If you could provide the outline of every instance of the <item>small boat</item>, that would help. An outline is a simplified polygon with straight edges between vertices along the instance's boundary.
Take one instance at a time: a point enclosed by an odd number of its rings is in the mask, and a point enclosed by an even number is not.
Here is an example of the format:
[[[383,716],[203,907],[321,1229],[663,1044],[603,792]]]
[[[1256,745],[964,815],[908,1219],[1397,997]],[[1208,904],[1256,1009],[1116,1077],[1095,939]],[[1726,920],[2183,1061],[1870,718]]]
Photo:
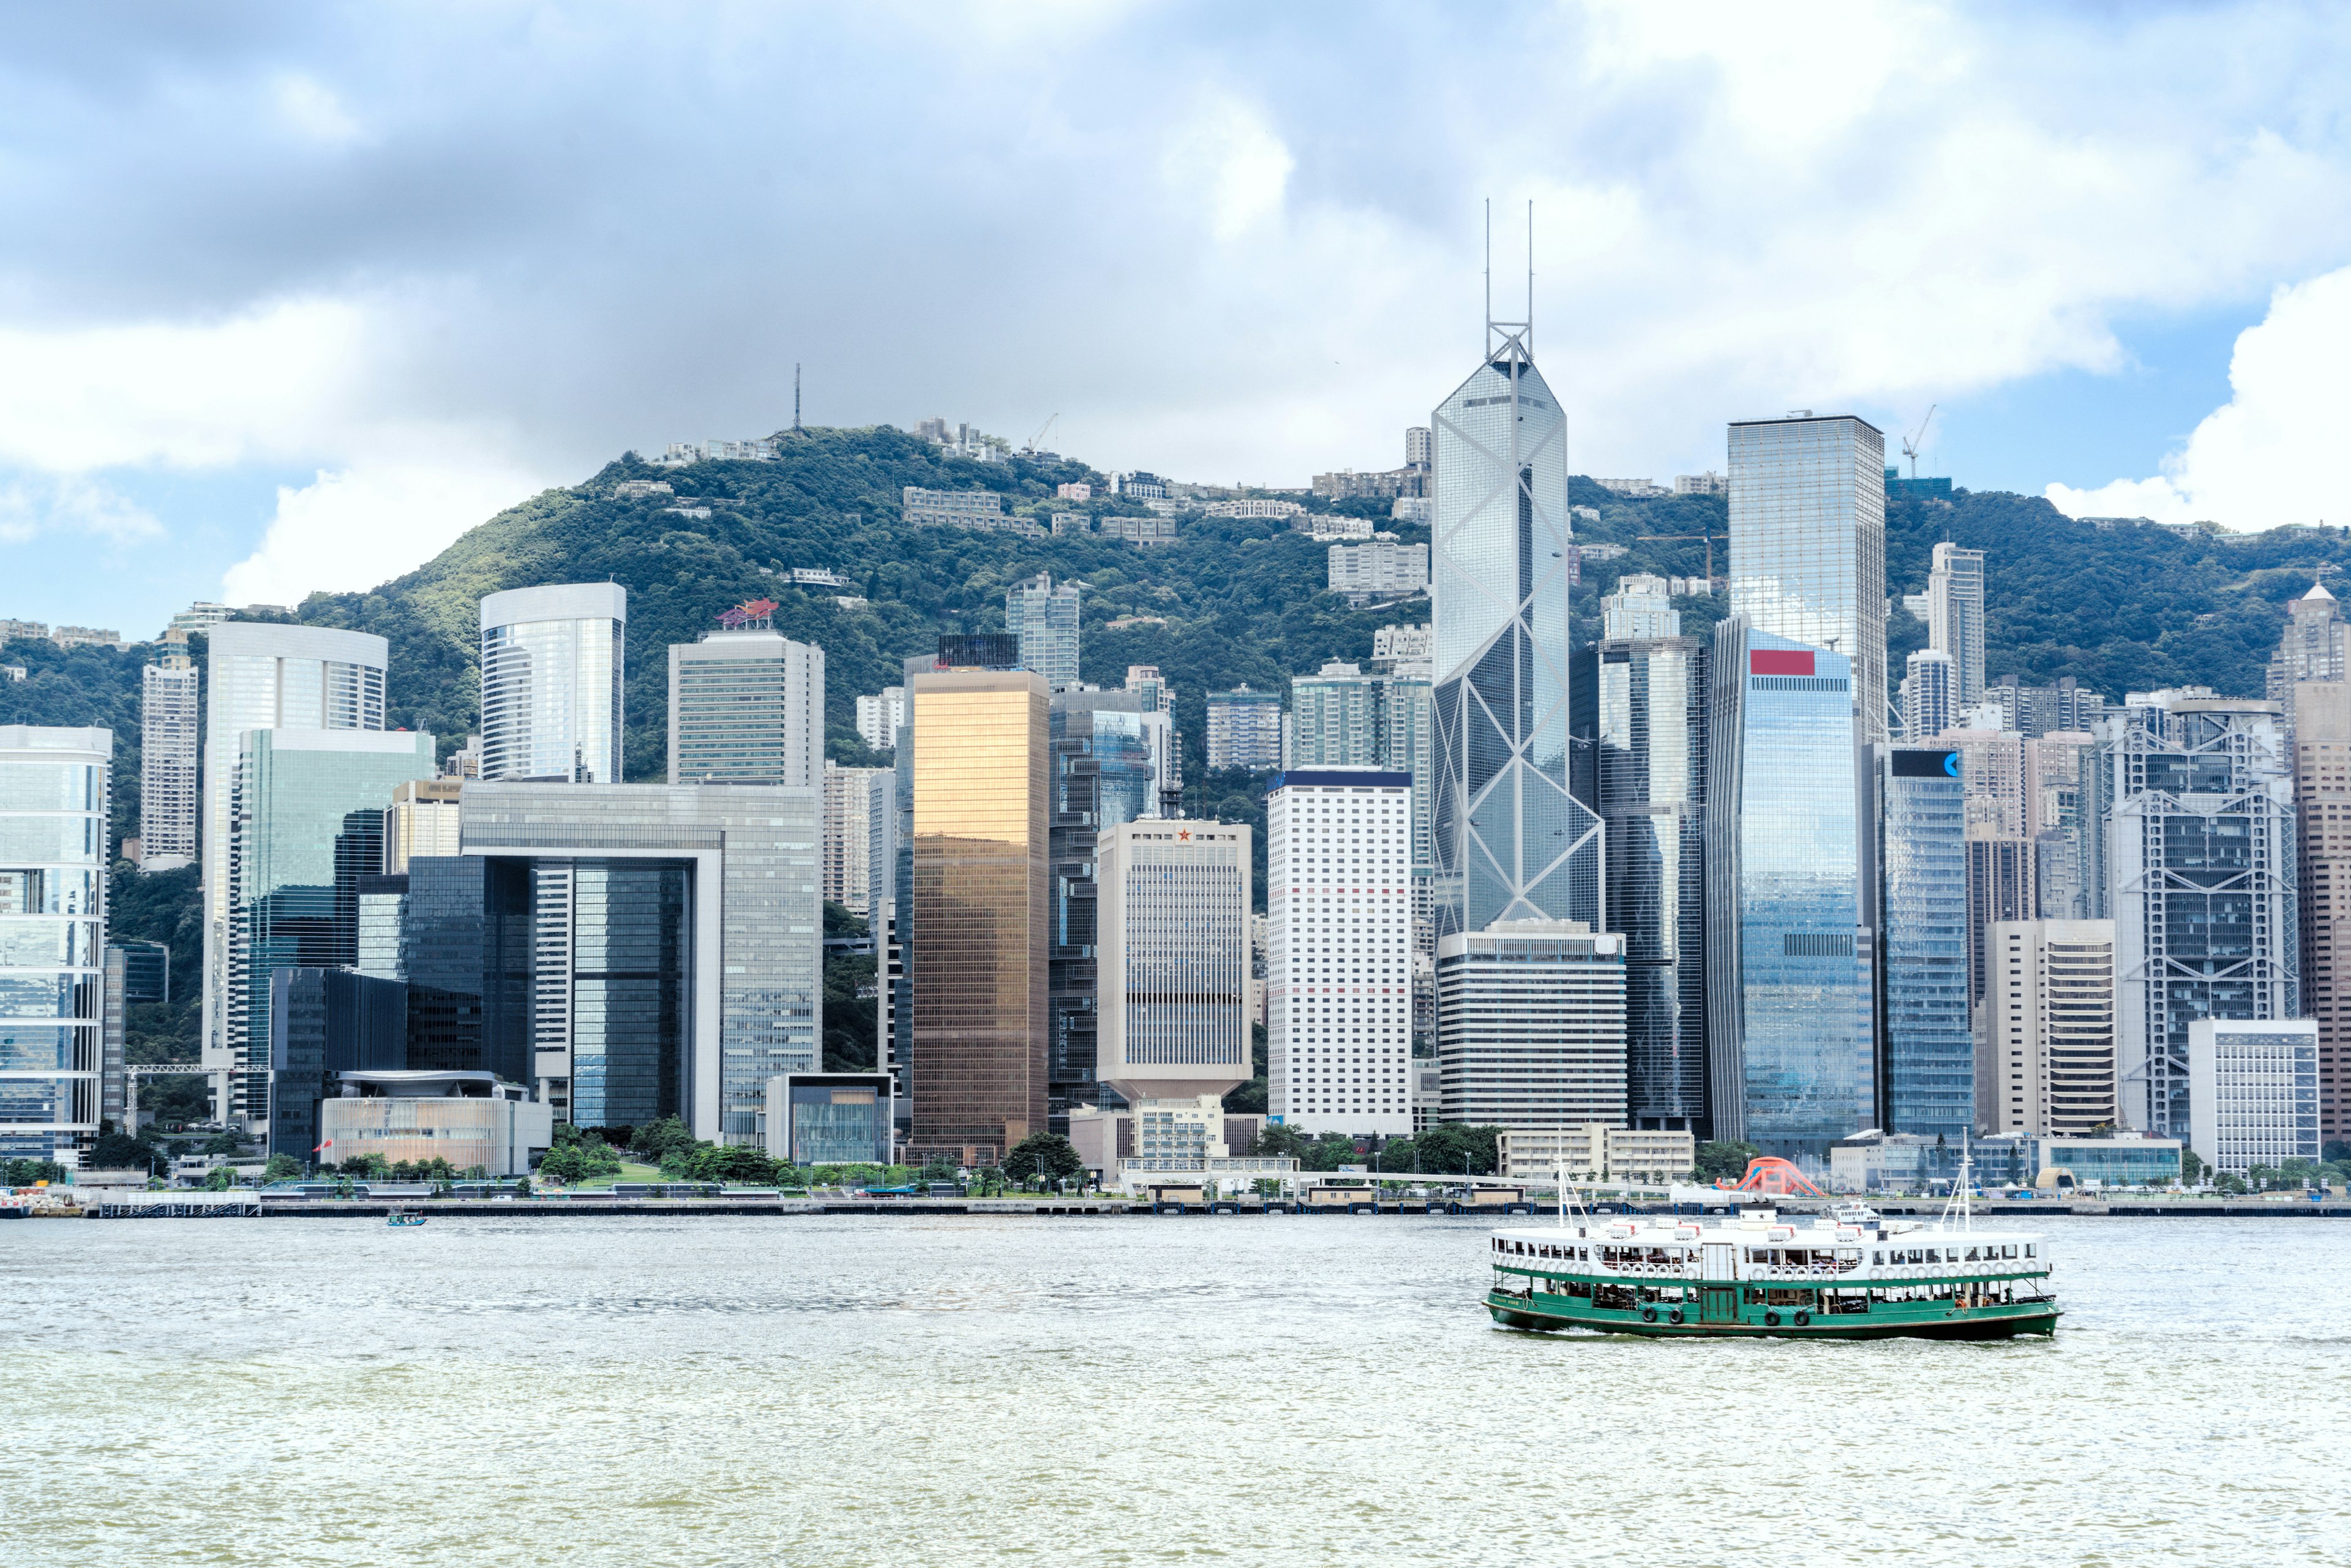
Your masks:
[[[1830,1211],[1830,1218],[1839,1226],[1857,1227],[1876,1225],[1881,1218],[1880,1214],[1865,1202],[1850,1201],[1834,1206]]]
[[[404,1227],[422,1226],[425,1224],[427,1217],[422,1213],[413,1209],[394,1209],[387,1217],[387,1226]]]

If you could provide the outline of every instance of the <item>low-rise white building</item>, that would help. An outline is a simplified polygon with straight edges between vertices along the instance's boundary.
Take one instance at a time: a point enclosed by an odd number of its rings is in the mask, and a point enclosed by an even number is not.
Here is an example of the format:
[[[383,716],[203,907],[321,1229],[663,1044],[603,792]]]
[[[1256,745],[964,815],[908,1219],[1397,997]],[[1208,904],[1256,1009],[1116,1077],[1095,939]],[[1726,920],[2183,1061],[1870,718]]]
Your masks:
[[[1579,1126],[1547,1129],[1504,1129],[1497,1134],[1499,1175],[1511,1180],[1533,1180],[1556,1175],[1563,1167],[1570,1180],[1585,1183],[1602,1181],[1661,1186],[1689,1179],[1695,1166],[1696,1137],[1689,1132],[1636,1129],[1590,1124]]]
[[[325,1159],[335,1163],[375,1154],[391,1163],[424,1163],[441,1157],[461,1174],[477,1168],[493,1177],[528,1174],[533,1155],[543,1153],[552,1145],[552,1107],[531,1098],[529,1090],[485,1071],[364,1071],[340,1073],[340,1094],[319,1101],[319,1129]]]
[[[2320,1155],[2318,1091],[2318,1025],[2316,1019],[2193,1019],[2189,1026],[2189,1147],[2217,1169],[2241,1175],[2258,1166],[2274,1167],[2289,1157],[2315,1161]]]

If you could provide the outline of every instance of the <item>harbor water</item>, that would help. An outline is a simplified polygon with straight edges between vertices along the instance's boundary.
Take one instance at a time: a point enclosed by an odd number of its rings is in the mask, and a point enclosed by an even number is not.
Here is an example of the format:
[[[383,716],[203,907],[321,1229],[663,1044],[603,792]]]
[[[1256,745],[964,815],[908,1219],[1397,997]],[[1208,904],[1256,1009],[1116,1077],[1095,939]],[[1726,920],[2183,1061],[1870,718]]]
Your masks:
[[[2351,1223],[2308,1219],[2050,1219],[2064,1320],[2055,1337],[1991,1344],[1678,1343],[1510,1333],[1486,1317],[1486,1223],[1443,1218],[443,1218],[406,1230],[373,1219],[43,1220],[0,1226],[5,1405],[15,1456],[0,1501],[7,1561],[40,1564],[475,1564],[1387,1563],[2338,1563],[2350,1561]]]

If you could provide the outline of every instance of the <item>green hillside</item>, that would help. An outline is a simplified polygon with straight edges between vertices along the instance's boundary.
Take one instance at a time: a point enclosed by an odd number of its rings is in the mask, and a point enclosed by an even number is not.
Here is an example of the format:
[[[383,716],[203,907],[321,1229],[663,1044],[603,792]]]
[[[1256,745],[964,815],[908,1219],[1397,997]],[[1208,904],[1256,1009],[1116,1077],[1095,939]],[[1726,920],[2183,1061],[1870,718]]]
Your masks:
[[[778,601],[777,628],[827,650],[829,749],[843,762],[867,759],[852,728],[853,697],[896,682],[904,657],[930,651],[940,632],[1001,629],[1005,588],[1040,570],[1084,582],[1082,675],[1114,686],[1131,664],[1157,664],[1176,687],[1195,810],[1249,811],[1249,780],[1203,778],[1204,693],[1242,682],[1271,689],[1332,658],[1366,658],[1377,625],[1425,618],[1426,602],[1359,611],[1324,591],[1326,548],[1270,522],[1187,519],[1180,544],[1152,548],[1092,536],[1037,539],[898,524],[901,486],[998,489],[1009,509],[1045,517],[1058,483],[1103,477],[1078,462],[978,464],[885,426],[808,432],[772,463],[717,462],[664,471],[625,455],[575,488],[547,492],[482,524],[418,570],[364,593],[311,595],[298,620],[374,631],[391,640],[390,723],[435,732],[447,752],[475,727],[477,601],[496,589],[611,578],[630,589],[627,777],[653,780],[664,772],[666,647],[712,627],[726,607],[761,594]],[[2187,682],[2257,694],[2287,599],[2304,591],[2318,565],[2351,566],[2351,542],[2342,531],[2294,528],[2241,537],[2074,522],[2033,497],[1959,491],[1950,502],[1896,501],[1888,510],[1888,592],[1923,589],[1931,545],[1941,538],[1988,550],[1990,671],[2043,683],[2069,673],[2106,695]],[[117,730],[119,827],[135,813],[138,654],[16,643],[5,657],[28,668],[27,681],[0,684],[0,723],[105,724]],[[1596,634],[1596,598],[1628,570],[1701,575],[1706,553],[1698,542],[1644,542],[1642,535],[1724,534],[1726,507],[1719,497],[1627,499],[1576,478],[1572,498],[1601,514],[1578,525],[1583,540],[1627,545],[1626,557],[1588,564],[1575,602],[1578,640]],[[851,580],[869,606],[837,605],[833,590],[789,587],[791,567],[826,567]],[[1889,632],[1895,671],[1925,632],[1897,610]],[[613,485],[630,477],[670,482],[674,498],[617,499]],[[1702,630],[1719,606],[1686,601],[1690,631]],[[664,510],[687,501],[711,508],[706,520]],[[1426,529],[1384,524],[1410,542]]]

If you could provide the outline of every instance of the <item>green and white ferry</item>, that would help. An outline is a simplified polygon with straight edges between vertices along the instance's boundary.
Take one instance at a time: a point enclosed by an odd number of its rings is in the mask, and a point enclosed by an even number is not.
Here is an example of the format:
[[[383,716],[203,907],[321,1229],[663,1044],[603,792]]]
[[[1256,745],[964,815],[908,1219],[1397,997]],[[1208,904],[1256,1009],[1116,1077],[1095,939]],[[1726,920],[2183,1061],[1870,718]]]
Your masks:
[[[1963,1197],[1937,1223],[1820,1218],[1802,1225],[1766,1208],[1719,1220],[1633,1217],[1613,1220],[1562,1213],[1559,1224],[1497,1230],[1490,1240],[1493,1281],[1486,1303],[1496,1323],[1520,1330],[1588,1330],[1656,1337],[1923,1338],[1976,1340],[2053,1333],[2061,1312],[2049,1288],[2051,1263],[2045,1239],[2035,1233],[1973,1229]]]

